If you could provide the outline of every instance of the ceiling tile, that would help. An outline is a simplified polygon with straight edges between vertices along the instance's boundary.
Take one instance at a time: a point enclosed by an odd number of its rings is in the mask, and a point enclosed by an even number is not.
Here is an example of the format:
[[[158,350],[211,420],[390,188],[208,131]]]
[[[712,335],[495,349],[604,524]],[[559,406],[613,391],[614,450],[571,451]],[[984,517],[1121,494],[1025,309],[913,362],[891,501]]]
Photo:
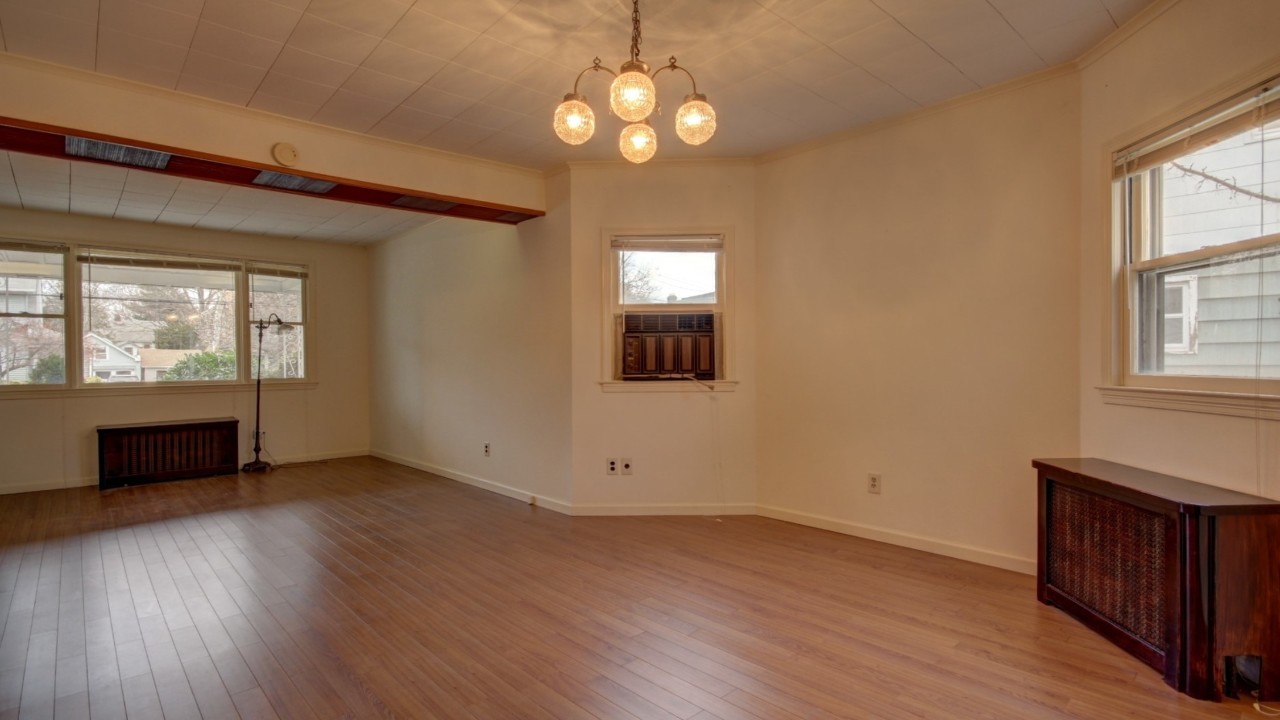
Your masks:
[[[797,27],[823,43],[829,43],[857,32],[888,18],[887,14],[870,0],[825,0],[814,7],[793,18],[792,21]]]
[[[541,64],[543,61],[535,55],[522,51],[486,36],[481,36],[465,49],[454,57],[452,62],[470,69],[500,78],[509,77],[527,68]]]
[[[457,152],[461,152],[478,142],[494,134],[495,130],[453,120],[452,120],[428,135],[425,141],[427,145]]]
[[[186,14],[162,8],[136,0],[101,0],[99,22],[101,29],[111,29],[171,45],[186,46],[191,40],[198,22],[198,14]]]
[[[143,4],[163,10],[198,17],[204,4],[204,0],[137,0]]]
[[[307,13],[337,24],[368,34],[383,37],[396,25],[409,9],[414,0],[361,0],[355,3],[348,0],[311,0],[306,10]]]
[[[514,83],[504,83],[483,99],[489,103],[514,112],[532,115],[551,117],[557,106],[563,101],[563,95],[543,93],[526,86]],[[596,96],[595,100],[603,101],[605,93],[601,93]]]
[[[848,72],[856,67],[853,63],[825,46],[820,46],[790,61],[780,64],[773,68],[774,72],[791,81],[811,88],[816,85],[821,86],[830,78]]]
[[[305,120],[310,120],[328,100],[302,101],[270,94],[259,91],[252,96],[247,106],[255,109],[280,115]]]
[[[187,47],[174,45],[104,29],[99,34],[99,43],[97,66],[99,72],[172,89],[176,84],[187,54]]]
[[[358,66],[354,64],[345,63],[305,51],[286,44],[271,67],[271,72],[283,74],[336,88],[342,85]]]
[[[44,11],[43,6],[38,7],[15,3],[11,3],[4,6],[0,19],[4,26],[6,47],[9,52],[64,65],[93,70],[95,61],[97,27],[92,18],[88,21],[73,20]]]
[[[448,122],[450,118],[423,112],[401,106],[391,112],[369,131],[373,134],[405,142],[418,142],[428,134]]]
[[[208,21],[201,20],[191,42],[191,50],[225,58],[232,59],[245,64],[260,67],[270,67],[278,56],[283,46],[282,42],[267,39]]]
[[[290,37],[302,18],[301,10],[284,6],[267,0],[205,0],[201,16],[204,20],[279,42],[283,42]]]
[[[569,35],[592,23],[598,15],[583,14],[564,19],[555,19],[526,2],[522,2],[494,23],[484,34],[488,37],[537,56],[544,56],[561,46]]]
[[[512,125],[525,120],[528,116],[481,102],[473,105],[456,116],[456,120],[496,130],[502,130]]]
[[[953,55],[951,58],[955,66],[968,78],[983,87],[989,86],[1044,69],[1047,65],[1033,49],[1022,40],[1014,44],[994,45],[973,53]]]
[[[450,63],[438,73],[427,83],[427,87],[478,100],[485,97],[502,85],[503,80],[497,77],[478,72],[454,63]]]
[[[1095,43],[1094,39],[1102,36],[1113,29],[1110,18],[1105,12],[1085,16],[1073,21],[1041,30],[1031,31],[1023,33],[1026,41],[1038,55],[1051,65],[1073,60],[1081,55]]]
[[[399,103],[378,99],[345,90],[338,90],[313,117],[313,121],[359,132],[367,131],[393,110]]]
[[[443,5],[447,8],[449,20],[476,32],[482,32],[486,30],[516,5],[519,0],[467,0],[467,2],[449,4],[440,2],[440,0],[418,0],[415,9],[433,11]]]
[[[329,22],[308,13],[301,18],[288,41],[288,45],[305,51],[347,64],[360,65],[380,42],[380,38]]]
[[[452,118],[478,101],[473,99],[438,90],[430,87],[422,87],[403,102],[405,106],[420,111]]]
[[[316,109],[332,97],[338,88],[313,82],[274,71],[270,71],[265,77],[257,89],[257,94],[270,95],[306,104],[315,104]]]
[[[382,41],[364,62],[362,67],[420,84],[424,83],[447,64],[446,60],[388,41]]]
[[[408,11],[384,38],[387,40],[415,50],[449,60],[478,37],[478,32],[428,12],[415,8]]]
[[[389,103],[393,106],[398,105],[420,88],[421,84],[370,70],[362,67],[357,69],[345,83],[342,89]]]
[[[1129,21],[1149,4],[1149,0],[1101,0],[1106,6],[1116,24],[1119,25]]]
[[[921,105],[925,106],[946,100],[976,89],[975,84],[949,64],[943,64],[920,72],[898,76],[890,81],[895,88]]]
[[[251,92],[257,87],[267,73],[267,67],[250,65],[226,58],[191,50],[183,67],[182,78],[193,77],[247,89]]]
[[[183,74],[179,79],[176,89],[180,91],[238,105],[246,105],[253,95],[255,88],[228,84],[191,75]]]

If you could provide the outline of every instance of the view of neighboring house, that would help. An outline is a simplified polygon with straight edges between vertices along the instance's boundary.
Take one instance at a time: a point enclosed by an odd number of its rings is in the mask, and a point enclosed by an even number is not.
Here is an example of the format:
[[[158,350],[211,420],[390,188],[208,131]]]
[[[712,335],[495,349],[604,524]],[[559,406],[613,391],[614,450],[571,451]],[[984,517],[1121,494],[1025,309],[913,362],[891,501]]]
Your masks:
[[[151,382],[163,380],[170,369],[184,358],[201,351],[192,349],[167,349],[143,348],[138,351],[140,363],[142,381]]]
[[[141,377],[141,364],[139,358],[115,343],[95,333],[90,333],[85,336],[85,378],[95,377],[104,382],[138,382]]]

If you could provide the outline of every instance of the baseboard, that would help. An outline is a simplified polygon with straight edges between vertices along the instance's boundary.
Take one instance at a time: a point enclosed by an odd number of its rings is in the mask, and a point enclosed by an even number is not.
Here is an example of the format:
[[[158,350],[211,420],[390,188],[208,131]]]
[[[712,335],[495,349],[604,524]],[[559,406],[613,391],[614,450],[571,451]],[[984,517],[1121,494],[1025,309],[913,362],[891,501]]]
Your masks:
[[[1031,575],[1036,574],[1036,561],[1031,558],[1024,558],[919,535],[823,516],[793,511],[771,506],[757,506],[757,514],[762,516],[923,551]]]
[[[725,515],[757,515],[755,504],[681,504],[679,505],[571,505],[570,515],[579,516],[702,516]]]
[[[438,475],[472,486],[564,514],[573,514],[569,502],[540,495],[475,476],[453,469],[420,461],[379,450],[371,450],[368,454],[379,458]]]

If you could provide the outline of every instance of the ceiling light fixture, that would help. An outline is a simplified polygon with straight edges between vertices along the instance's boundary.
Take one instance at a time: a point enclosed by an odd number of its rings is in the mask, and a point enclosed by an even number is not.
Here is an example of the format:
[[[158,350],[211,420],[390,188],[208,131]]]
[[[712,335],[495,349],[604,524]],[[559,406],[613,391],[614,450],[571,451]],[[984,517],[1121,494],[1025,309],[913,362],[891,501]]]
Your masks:
[[[600,57],[595,58],[592,65],[579,73],[571,93],[566,94],[554,114],[553,127],[558,137],[568,144],[579,145],[590,139],[595,131],[595,116],[584,96],[578,93],[578,84],[588,71],[605,71],[614,76],[610,91],[610,108],[613,114],[630,123],[623,129],[619,141],[620,150],[625,158],[634,163],[643,163],[655,154],[657,146],[656,133],[647,120],[658,106],[653,79],[663,70],[681,71],[689,77],[694,92],[686,96],[676,116],[676,131],[679,138],[690,145],[700,145],[708,140],[716,131],[716,116],[705,95],[698,93],[695,79],[686,69],[678,65],[675,56],[670,57],[669,63],[650,74],[648,65],[640,60],[641,30],[639,0],[633,0],[633,30],[629,61],[623,63],[618,74],[601,65]]]

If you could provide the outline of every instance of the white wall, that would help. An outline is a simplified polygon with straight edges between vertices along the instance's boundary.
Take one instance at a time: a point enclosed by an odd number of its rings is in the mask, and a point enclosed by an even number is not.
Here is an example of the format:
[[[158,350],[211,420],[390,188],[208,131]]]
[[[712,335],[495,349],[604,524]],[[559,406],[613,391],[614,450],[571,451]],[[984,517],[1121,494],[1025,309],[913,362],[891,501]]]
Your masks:
[[[569,268],[567,175],[548,181],[549,215],[514,226],[445,219],[377,245],[373,253],[374,390],[373,397],[373,454],[517,497],[564,510],[570,498],[569,457]],[[491,456],[483,456],[485,442],[491,443]]]
[[[572,306],[573,402],[572,463],[574,512],[579,514],[710,513],[753,512],[756,494],[755,433],[757,381],[755,367],[755,218],[754,169],[750,163],[728,161],[699,163],[657,162],[640,166],[618,163],[572,165],[571,172],[572,222]],[[604,351],[604,232],[620,229],[671,232],[717,228],[729,233],[731,325],[728,350],[737,386],[732,392],[603,392],[600,382],[605,379],[601,358]],[[606,475],[606,458],[631,458],[635,468],[632,476]]]
[[[279,462],[367,454],[369,449],[368,252],[361,247],[189,229],[39,212],[0,209],[0,228],[10,237],[209,254],[306,264],[310,266],[309,291],[314,302],[307,332],[314,340],[307,364],[315,384],[302,387],[263,386],[263,427],[270,456]],[[231,416],[239,418],[241,461],[251,458],[254,400],[253,385],[217,390],[185,391],[175,388],[129,388],[126,384],[75,391],[56,391],[43,397],[17,399],[0,394],[0,492],[14,492],[97,483],[97,440],[94,427],[107,424]]]
[[[1077,447],[1077,207],[1079,174],[1076,149],[1079,122],[1076,77],[1054,71],[996,93],[987,93],[762,164],[760,169],[758,295],[760,503],[765,514],[1027,571],[1035,554],[1036,494],[1031,458],[1075,455]],[[883,494],[867,494],[866,475],[883,474]]]
[[[1082,453],[1240,490],[1280,498],[1280,422],[1171,410],[1105,405],[1096,387],[1107,384],[1103,352],[1111,324],[1105,313],[1110,275],[1109,186],[1108,159],[1112,150],[1242,89],[1241,84],[1264,71],[1280,72],[1280,47],[1275,30],[1280,27],[1280,4],[1271,0],[1184,0],[1160,14],[1126,40],[1088,64],[1082,71],[1081,188],[1081,416]]]

